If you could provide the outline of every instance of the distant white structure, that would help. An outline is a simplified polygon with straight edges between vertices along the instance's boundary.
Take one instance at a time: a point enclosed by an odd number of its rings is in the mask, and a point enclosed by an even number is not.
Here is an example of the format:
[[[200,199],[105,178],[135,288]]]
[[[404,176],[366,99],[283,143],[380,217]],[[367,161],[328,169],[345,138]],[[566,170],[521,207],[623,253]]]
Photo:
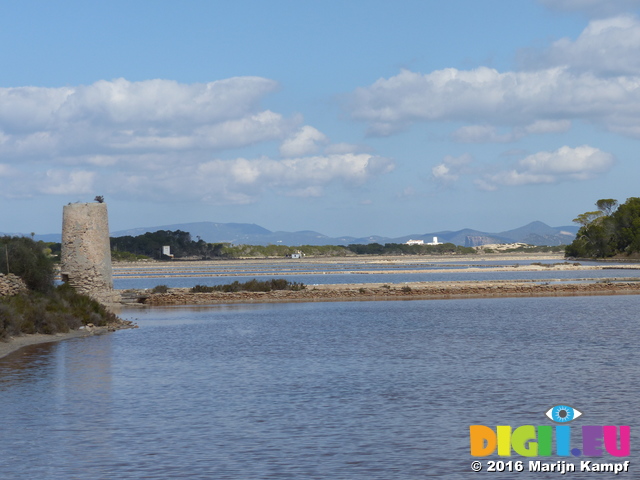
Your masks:
[[[442,242],[438,242],[438,238],[437,237],[433,237],[433,241],[425,244],[424,240],[413,240],[411,239],[409,240],[404,244],[409,245],[439,245],[443,244]]]
[[[170,246],[163,246],[162,249],[162,254],[171,258],[175,257],[172,255],[170,250]]]

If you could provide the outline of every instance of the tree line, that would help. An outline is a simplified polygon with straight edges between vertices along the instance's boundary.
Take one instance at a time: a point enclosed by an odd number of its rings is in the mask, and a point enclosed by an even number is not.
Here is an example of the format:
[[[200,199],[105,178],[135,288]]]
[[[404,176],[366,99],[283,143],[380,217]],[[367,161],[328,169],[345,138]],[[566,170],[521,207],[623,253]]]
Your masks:
[[[162,254],[162,246],[169,246],[175,258],[182,258],[189,257],[201,259],[250,257],[283,257],[298,253],[310,256],[386,255],[470,254],[476,253],[473,248],[458,246],[452,243],[446,243],[438,245],[410,245],[394,243],[381,244],[377,243],[365,244],[351,244],[347,246],[335,245],[316,246],[312,245],[293,246],[277,245],[232,245],[228,243],[208,243],[198,237],[194,241],[190,233],[179,230],[174,231],[161,230],[154,232],[149,232],[136,236],[111,237],[112,257],[116,260],[133,260],[140,258],[169,259]]]
[[[149,232],[136,236],[111,237],[110,240],[113,259],[130,259],[131,255],[158,259],[169,258],[163,255],[162,250],[163,245],[171,247],[171,254],[178,258],[185,257],[195,257],[203,259],[210,259],[224,256],[223,251],[225,244],[221,243],[208,243],[198,237],[196,241],[193,240],[190,233],[179,230],[174,231],[164,230]]]
[[[600,199],[596,203],[597,210],[581,214],[573,221],[581,225],[575,239],[565,250],[565,256],[583,258],[602,258],[618,256],[635,256],[640,254],[640,197],[630,197],[621,205],[614,199]]]

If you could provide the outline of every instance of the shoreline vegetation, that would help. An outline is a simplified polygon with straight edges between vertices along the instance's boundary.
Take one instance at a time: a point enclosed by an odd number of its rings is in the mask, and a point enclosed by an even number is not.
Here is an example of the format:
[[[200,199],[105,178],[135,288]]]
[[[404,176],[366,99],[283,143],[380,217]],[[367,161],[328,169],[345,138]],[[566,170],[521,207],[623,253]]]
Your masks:
[[[99,302],[74,290],[71,286],[66,284],[54,286],[55,266],[53,259],[43,243],[24,237],[2,236],[0,240],[0,251],[4,254],[0,266],[0,327],[0,357],[23,343],[38,343],[54,341],[63,338],[101,333],[123,328],[133,328],[132,322],[123,320]]]

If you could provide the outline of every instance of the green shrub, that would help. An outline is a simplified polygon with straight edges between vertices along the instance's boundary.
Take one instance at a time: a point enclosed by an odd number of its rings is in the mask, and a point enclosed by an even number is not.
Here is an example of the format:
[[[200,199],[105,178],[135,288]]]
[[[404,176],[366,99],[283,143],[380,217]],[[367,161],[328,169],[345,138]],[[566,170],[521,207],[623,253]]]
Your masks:
[[[41,292],[45,292],[49,291],[53,288],[54,272],[54,261],[43,251],[48,247],[42,242],[35,242],[31,239],[26,237],[15,237],[5,236],[0,238],[0,273],[12,273],[21,277],[30,289]]]
[[[190,291],[193,293],[207,293],[216,291],[225,292],[238,292],[242,291],[257,292],[268,292],[274,290],[288,290],[297,291],[305,289],[306,287],[303,283],[291,282],[285,279],[274,279],[263,281],[259,281],[256,279],[252,279],[252,280],[242,283],[235,281],[229,284],[212,286],[195,285]]]
[[[156,285],[151,291],[151,293],[167,293],[169,289],[170,288],[166,285]]]
[[[71,287],[65,284],[57,287],[46,294],[39,292],[26,292],[13,296],[0,298],[0,339],[5,339],[10,336],[25,334],[42,333],[47,334],[64,333],[90,323],[101,327],[117,320],[117,317],[98,302],[84,295],[78,293]]]

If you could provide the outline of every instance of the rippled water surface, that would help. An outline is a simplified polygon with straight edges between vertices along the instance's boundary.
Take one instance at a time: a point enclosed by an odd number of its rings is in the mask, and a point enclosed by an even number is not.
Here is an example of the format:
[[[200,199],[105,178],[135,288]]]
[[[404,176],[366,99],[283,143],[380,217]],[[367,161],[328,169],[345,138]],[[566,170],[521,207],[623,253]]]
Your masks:
[[[502,425],[549,424],[543,412],[562,402],[582,410],[581,425],[632,425],[632,477],[638,475],[636,417],[640,407],[639,296],[596,297],[523,298],[390,302],[305,303],[147,309],[126,312],[141,328],[108,335],[29,347],[0,360],[0,400],[2,419],[0,479],[312,479],[332,480],[347,479],[413,480],[423,478],[559,478],[558,474],[472,473],[468,433],[469,424]],[[574,473],[570,478],[613,478],[590,473]]]

